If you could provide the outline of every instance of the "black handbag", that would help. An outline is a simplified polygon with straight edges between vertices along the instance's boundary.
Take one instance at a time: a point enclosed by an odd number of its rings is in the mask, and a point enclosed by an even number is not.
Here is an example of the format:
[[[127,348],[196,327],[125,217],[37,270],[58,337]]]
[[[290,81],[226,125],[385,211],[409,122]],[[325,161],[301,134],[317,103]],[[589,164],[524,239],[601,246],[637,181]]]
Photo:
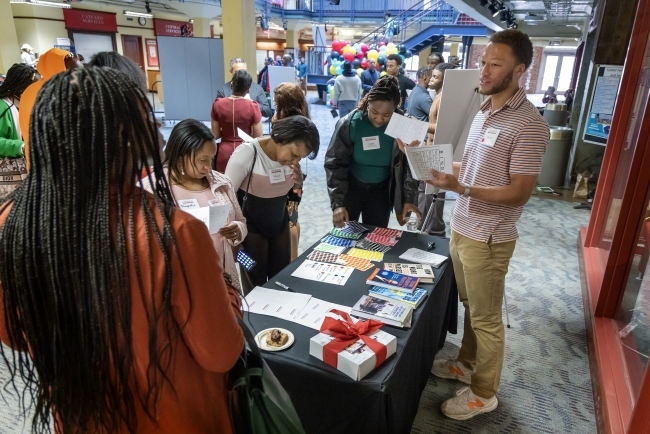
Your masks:
[[[246,345],[241,357],[231,372],[231,377],[233,384],[229,392],[229,408],[232,427],[235,434],[306,434],[289,396],[272,372],[263,359],[259,348],[252,334],[244,322],[238,319],[246,340]]]

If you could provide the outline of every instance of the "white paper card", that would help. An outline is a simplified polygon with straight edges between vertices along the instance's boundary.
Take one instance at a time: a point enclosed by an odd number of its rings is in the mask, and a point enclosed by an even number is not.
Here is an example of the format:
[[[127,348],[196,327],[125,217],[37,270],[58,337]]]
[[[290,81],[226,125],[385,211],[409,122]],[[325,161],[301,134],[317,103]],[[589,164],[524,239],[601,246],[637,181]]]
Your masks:
[[[352,308],[325,301],[312,297],[299,314],[295,318],[294,322],[313,329],[320,330],[320,327],[325,318],[326,314],[332,309],[336,309],[350,314]]]
[[[379,136],[372,136],[368,137],[363,137],[362,139],[363,149],[364,151],[380,149],[380,145]]]
[[[495,145],[497,139],[500,132],[500,130],[499,129],[491,128],[487,128],[482,139],[481,143],[487,146],[492,147]]]
[[[237,128],[237,135],[245,142],[252,142],[254,139],[249,135],[244,132],[239,128]]]
[[[385,131],[385,134],[394,138],[399,138],[407,145],[417,140],[421,142],[426,138],[429,124],[426,122],[404,116],[394,112]]]
[[[344,286],[355,268],[339,265],[305,260],[291,275],[295,277]]]
[[[408,261],[418,263],[428,264],[437,268],[447,259],[447,257],[419,249],[413,248],[409,248],[406,252],[399,256],[399,258]]]
[[[272,316],[288,320],[293,321],[295,317],[305,306],[309,301],[312,295],[284,291],[280,291],[262,287],[256,287],[245,297],[245,300],[242,304],[243,310],[258,314]]]
[[[429,169],[434,169],[444,173],[453,174],[453,149],[451,144],[445,144],[439,145],[412,147],[406,147],[405,152],[411,171],[412,176],[417,180],[424,181],[433,179]]]
[[[224,204],[222,205],[211,205],[209,208],[209,223],[208,227],[211,234],[217,233],[225,224],[228,218],[231,208],[231,204]]]
[[[285,168],[281,167],[279,168],[271,169],[270,172],[270,182],[271,184],[280,183],[285,181],[285,174],[284,169]]]
[[[197,200],[195,199],[182,199],[177,201],[177,203],[180,209],[186,211],[190,209],[196,209],[200,208],[200,207]]]

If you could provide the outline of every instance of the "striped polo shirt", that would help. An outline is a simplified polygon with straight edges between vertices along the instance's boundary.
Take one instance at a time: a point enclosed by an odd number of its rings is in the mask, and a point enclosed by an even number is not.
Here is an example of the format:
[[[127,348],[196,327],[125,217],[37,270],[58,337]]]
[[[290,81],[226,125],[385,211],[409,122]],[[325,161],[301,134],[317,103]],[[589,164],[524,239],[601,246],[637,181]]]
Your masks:
[[[542,162],[550,134],[549,126],[532,103],[527,100],[524,89],[520,88],[503,107],[493,112],[490,97],[485,101],[472,122],[465,149],[458,181],[463,185],[476,186],[499,186],[510,185],[510,174],[523,175],[538,175],[541,170]],[[459,197],[454,208],[451,224],[453,230],[469,238],[486,243],[492,236],[492,242],[497,243],[513,241],[518,238],[516,224],[523,211],[523,206],[514,207],[487,203],[472,197],[470,191],[470,197]],[[484,138],[487,129],[495,129],[499,131],[493,147]]]

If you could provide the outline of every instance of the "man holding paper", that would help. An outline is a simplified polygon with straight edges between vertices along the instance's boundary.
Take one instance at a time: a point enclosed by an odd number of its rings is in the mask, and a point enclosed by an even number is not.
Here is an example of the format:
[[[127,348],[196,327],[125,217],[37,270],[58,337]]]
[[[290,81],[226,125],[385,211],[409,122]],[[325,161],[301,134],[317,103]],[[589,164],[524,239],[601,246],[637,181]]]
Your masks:
[[[433,375],[443,378],[456,379],[470,386],[463,389],[442,404],[442,412],[450,418],[464,420],[495,409],[498,404],[496,394],[498,390],[504,358],[505,336],[502,318],[502,305],[505,289],[505,279],[518,236],[516,225],[536,183],[549,137],[549,128],[533,104],[527,100],[524,89],[519,87],[519,80],[532,62],[533,48],[527,35],[517,30],[506,30],[493,34],[481,59],[479,93],[490,96],[482,105],[471,126],[461,164],[454,163],[454,175],[432,170],[433,180],[426,181],[435,187],[456,192],[460,195],[454,208],[451,224],[452,230],[450,253],[458,286],[459,297],[465,308],[464,331],[461,349],[456,360],[435,360],[432,370]]]

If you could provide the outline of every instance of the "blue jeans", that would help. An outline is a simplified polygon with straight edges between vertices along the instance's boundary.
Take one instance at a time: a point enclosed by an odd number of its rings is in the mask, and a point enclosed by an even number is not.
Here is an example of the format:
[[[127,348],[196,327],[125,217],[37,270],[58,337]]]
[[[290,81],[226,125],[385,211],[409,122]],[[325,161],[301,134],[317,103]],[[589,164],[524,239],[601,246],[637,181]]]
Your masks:
[[[339,101],[338,104],[339,115],[341,118],[353,111],[356,107],[358,103],[358,101],[348,100],[346,101]]]

